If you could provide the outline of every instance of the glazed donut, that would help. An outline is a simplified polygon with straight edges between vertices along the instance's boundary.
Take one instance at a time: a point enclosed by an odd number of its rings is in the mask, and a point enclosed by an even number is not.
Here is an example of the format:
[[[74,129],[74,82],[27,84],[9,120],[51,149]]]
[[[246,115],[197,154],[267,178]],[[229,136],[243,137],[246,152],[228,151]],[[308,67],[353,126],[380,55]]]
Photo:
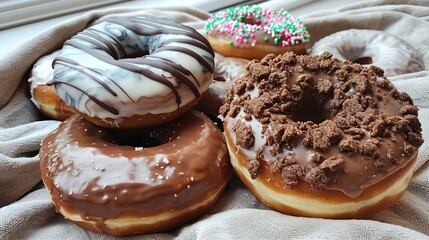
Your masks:
[[[214,80],[201,100],[196,107],[197,110],[201,111],[207,115],[212,118],[216,118],[218,115],[220,106],[224,105],[224,98],[227,88],[233,85],[235,79],[236,79],[245,73],[246,69],[245,70],[246,65],[250,62],[250,60],[239,58],[224,57],[216,53],[215,57],[215,61]]]
[[[413,46],[393,35],[375,30],[350,29],[334,33],[316,42],[312,48],[310,55],[319,55],[326,51],[331,52],[333,56],[341,60],[349,60],[353,62],[359,63],[365,66],[374,65],[384,70],[384,74],[388,77],[425,70],[425,66],[422,58],[414,48]]]
[[[263,8],[256,5],[241,5],[219,11],[212,17],[208,19],[205,28],[207,38],[215,51],[227,57],[234,57],[250,59],[261,59],[266,55],[270,53],[277,54],[281,54],[288,51],[292,51],[298,54],[306,54],[306,50],[305,43],[310,40],[310,36],[307,30],[300,20],[290,15],[287,11],[280,9]]]
[[[53,73],[52,62],[55,57],[58,53],[58,51],[54,51],[56,52],[43,56],[36,61],[30,73],[30,76],[28,80],[30,88],[31,100],[36,106],[40,111],[41,113],[50,118],[60,120],[64,120],[74,114],[74,110],[66,105],[64,101],[59,98],[53,86],[48,86],[47,82],[53,80]]]
[[[368,68],[349,62],[342,62],[328,53],[317,56],[296,55],[292,53],[276,56],[268,55],[260,61],[253,60],[248,66],[246,75],[236,80],[235,86],[227,90],[226,103],[219,109],[224,119],[224,129],[232,164],[239,177],[262,202],[280,212],[301,216],[331,218],[354,218],[367,217],[388,207],[397,201],[410,183],[416,163],[416,158],[419,146],[423,143],[421,125],[417,117],[417,109],[413,104],[411,98],[405,93],[399,93],[395,88],[382,74],[382,70],[374,66]]]
[[[212,206],[226,186],[232,173],[228,158],[228,153],[222,133],[217,128],[204,114],[194,111],[190,111],[181,117],[162,126],[141,130],[125,130],[121,131],[98,127],[77,114],[68,119],[42,141],[40,153],[40,164],[43,181],[55,205],[56,211],[83,228],[93,231],[119,235],[158,232],[171,229],[195,218]]]
[[[170,20],[147,16],[135,17],[113,17],[107,18],[79,33],[67,41],[54,61],[54,79],[50,84],[54,85],[59,96],[70,106],[74,108],[89,120],[102,127],[117,128],[132,128],[153,126],[169,121],[183,114],[197,103],[212,81],[214,64],[214,53],[206,39],[195,30],[191,28]]]

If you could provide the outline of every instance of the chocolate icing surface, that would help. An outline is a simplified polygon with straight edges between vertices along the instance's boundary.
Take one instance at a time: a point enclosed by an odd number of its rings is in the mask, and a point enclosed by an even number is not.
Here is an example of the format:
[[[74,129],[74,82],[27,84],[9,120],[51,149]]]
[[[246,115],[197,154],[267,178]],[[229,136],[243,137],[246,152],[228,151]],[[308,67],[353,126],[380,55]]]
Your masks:
[[[366,188],[380,181],[404,166],[417,154],[418,147],[422,144],[421,126],[417,116],[417,109],[413,104],[411,98],[405,93],[399,93],[395,88],[383,75],[383,71],[376,67],[365,67],[348,61],[342,62],[328,53],[317,56],[299,56],[292,53],[277,56],[268,55],[260,61],[255,60],[247,66],[247,74],[237,80],[234,87],[227,89],[226,102],[219,110],[224,117],[225,126],[242,153],[247,156],[249,172],[253,178],[257,178],[262,165],[268,165],[273,173],[284,177],[286,187],[293,188],[301,181],[307,181],[315,190],[329,189],[341,191],[350,197],[357,197]]]
[[[65,121],[52,133],[43,140],[40,151],[42,175],[46,185],[55,203],[66,208],[71,207],[84,214],[82,218],[98,218],[102,219],[116,218],[125,214],[138,214],[151,215],[161,212],[181,210],[193,203],[202,201],[211,190],[221,188],[229,178],[231,173],[226,146],[222,134],[210,120],[202,114],[191,111],[182,117],[161,127],[156,127],[144,130],[134,130],[117,132],[114,130],[101,128],[76,115]]]

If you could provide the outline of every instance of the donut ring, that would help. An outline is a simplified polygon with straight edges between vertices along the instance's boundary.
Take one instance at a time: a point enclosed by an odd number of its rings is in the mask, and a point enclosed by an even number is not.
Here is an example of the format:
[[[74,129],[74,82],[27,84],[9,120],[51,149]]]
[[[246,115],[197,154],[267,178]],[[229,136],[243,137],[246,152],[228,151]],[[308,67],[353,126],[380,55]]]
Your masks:
[[[411,181],[416,163],[417,150],[423,142],[421,125],[417,117],[417,110],[408,94],[398,92],[395,88],[382,74],[382,70],[373,66],[369,68],[349,62],[342,62],[326,52],[320,56],[298,56],[291,53],[277,56],[269,55],[260,61],[253,60],[247,67],[248,71],[244,77],[237,79],[234,87],[229,89],[226,98],[226,103],[220,110],[224,119],[224,129],[232,164],[237,174],[258,199],[277,211],[300,216],[332,218],[361,218],[374,214],[394,204],[401,196]]]
[[[161,124],[171,120],[183,114],[197,103],[212,81],[214,64],[214,53],[206,39],[195,30],[191,28],[170,20],[147,16],[135,17],[113,17],[107,18],[79,33],[67,41],[54,61],[54,79],[50,84],[54,85],[59,97],[89,120],[102,127],[117,128],[128,128],[147,127]],[[137,58],[128,58],[132,56],[137,56]]]
[[[304,44],[310,40],[310,36],[307,30],[300,20],[290,15],[287,11],[280,9],[263,8],[256,5],[242,5],[234,7],[217,12],[213,17],[208,19],[205,28],[207,38],[215,51],[227,57],[234,57],[250,59],[261,59],[266,55],[270,53],[276,54],[281,54],[288,51],[292,51],[298,54],[307,54],[306,49]]]
[[[50,118],[63,121],[75,113],[73,109],[67,106],[65,102],[59,98],[53,86],[48,86],[47,83],[53,79],[53,71],[52,64],[53,60],[58,53],[58,51],[54,51],[56,52],[43,56],[37,60],[32,69],[28,80],[30,89],[31,100],[40,111],[41,113]]]
[[[195,218],[212,206],[226,186],[231,174],[228,154],[223,136],[211,120],[201,113],[190,111],[179,119],[151,129],[115,132],[116,130],[102,128],[92,124],[77,114],[68,119],[42,141],[40,153],[40,164],[43,181],[54,202],[57,211],[78,225],[89,230],[117,235],[158,232],[171,229]]]
[[[219,113],[219,109],[224,103],[224,98],[226,93],[226,89],[234,84],[235,79],[236,79],[245,73],[246,69],[246,66],[250,61],[246,59],[238,58],[224,57],[216,53],[215,60],[214,81],[209,87],[207,91],[201,100],[196,107],[196,109],[201,111],[213,119],[217,118]]]
[[[349,60],[353,62],[359,63],[365,66],[374,65],[384,70],[384,74],[389,77],[403,74],[421,71],[425,69],[424,61],[413,46],[393,35],[385,33],[381,31],[371,30],[352,29],[334,33],[316,42],[312,48],[310,55],[319,55],[326,51],[331,52],[333,56],[341,60]]]

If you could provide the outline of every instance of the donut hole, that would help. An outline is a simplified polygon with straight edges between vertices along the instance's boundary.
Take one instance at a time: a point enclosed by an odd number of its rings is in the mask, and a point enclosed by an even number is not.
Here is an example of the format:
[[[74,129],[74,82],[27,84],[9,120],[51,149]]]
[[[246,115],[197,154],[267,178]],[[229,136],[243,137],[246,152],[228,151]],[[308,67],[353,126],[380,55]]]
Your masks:
[[[261,24],[261,20],[257,18],[241,18],[240,21],[241,22],[245,24],[254,25],[259,25]]]
[[[137,148],[147,148],[154,147],[169,143],[178,137],[179,133],[171,128],[163,127],[165,128],[155,127],[157,128],[144,129],[136,131],[137,130],[131,131],[131,130],[126,132],[122,131],[117,133],[113,133],[118,136],[115,140],[115,143],[120,146],[129,146]]]
[[[373,63],[373,59],[372,58],[368,56],[364,56],[354,60],[352,60],[352,62],[360,64],[371,64]]]
[[[325,120],[330,118],[330,113],[327,109],[326,105],[328,104],[328,98],[324,98],[323,96],[319,96],[313,91],[304,91],[301,101],[298,102],[298,106],[292,117],[293,120],[298,122],[298,121],[302,122],[311,121],[316,124],[322,123]]]

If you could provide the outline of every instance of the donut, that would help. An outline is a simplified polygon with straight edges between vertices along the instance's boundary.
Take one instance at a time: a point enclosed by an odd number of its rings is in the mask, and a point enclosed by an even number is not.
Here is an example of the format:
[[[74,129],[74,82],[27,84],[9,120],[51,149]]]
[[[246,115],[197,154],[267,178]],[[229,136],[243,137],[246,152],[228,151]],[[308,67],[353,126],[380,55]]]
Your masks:
[[[393,35],[381,31],[360,29],[351,29],[334,33],[317,41],[311,49],[310,55],[319,55],[326,51],[332,53],[334,57],[343,60],[349,60],[356,63],[359,63],[365,66],[374,65],[384,70],[384,74],[388,77],[409,73],[421,71],[425,69],[425,65],[422,58],[414,47],[405,41]]]
[[[200,34],[196,30],[173,21],[149,16],[136,16],[134,17],[112,17],[106,18],[82,31],[65,42],[63,47],[54,60],[54,80],[48,83],[54,86],[60,98],[90,121],[102,127],[115,128],[133,128],[154,126],[174,119],[182,115],[196,104],[213,80],[214,59],[214,53],[208,41]]]
[[[235,79],[236,79],[245,73],[245,67],[251,61],[246,59],[240,58],[224,57],[216,53],[215,58],[215,66],[213,78],[214,78],[213,82],[208,89],[200,101],[195,108],[200,111],[201,111],[213,119],[213,118],[217,118],[219,111],[220,106],[224,105],[224,98],[227,88],[233,85]]]
[[[53,53],[43,56],[36,61],[30,73],[30,77],[28,79],[30,90],[31,100],[40,111],[41,113],[50,118],[60,120],[64,120],[69,117],[75,113],[73,109],[67,106],[63,100],[59,98],[53,86],[48,86],[47,83],[53,79],[53,71],[52,64],[53,60],[58,53],[58,51],[53,52]]]
[[[276,211],[299,216],[329,218],[363,218],[379,212],[395,203],[401,196],[411,181],[416,164],[418,149],[423,142],[421,125],[418,118],[418,111],[408,94],[399,92],[383,75],[383,71],[375,66],[365,67],[348,61],[342,62],[326,52],[319,56],[297,55],[290,52],[277,56],[270,54],[260,61],[254,60],[248,65],[246,74],[237,80],[232,88],[228,89],[224,104],[220,109],[224,122],[225,134],[232,165],[240,178],[258,199]]]
[[[310,40],[310,35],[300,19],[294,17],[286,11],[282,9],[263,8],[257,5],[241,5],[219,11],[207,20],[205,27],[207,38],[215,51],[227,57],[234,57],[250,59],[261,59],[266,55],[270,53],[277,54],[281,54],[288,51],[292,51],[298,54],[306,54],[306,50],[305,43]]]
[[[40,153],[40,166],[43,181],[55,205],[55,209],[67,219],[88,230],[108,233],[112,235],[124,235],[165,231],[184,224],[205,212],[218,198],[226,186],[232,172],[223,135],[208,117],[196,111],[190,111],[181,117],[157,127],[135,130],[103,128],[93,124],[77,113],[59,125],[61,126],[42,141]]]

